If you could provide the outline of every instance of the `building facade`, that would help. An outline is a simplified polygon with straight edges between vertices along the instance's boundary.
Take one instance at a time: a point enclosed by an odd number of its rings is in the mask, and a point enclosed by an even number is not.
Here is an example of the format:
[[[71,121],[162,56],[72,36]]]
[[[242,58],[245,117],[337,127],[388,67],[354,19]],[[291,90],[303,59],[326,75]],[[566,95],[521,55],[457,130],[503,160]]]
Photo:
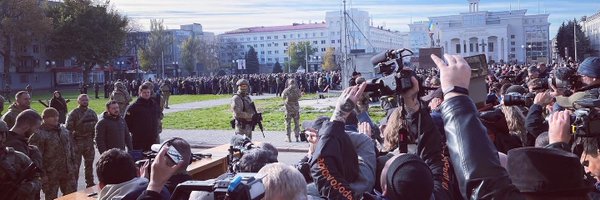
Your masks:
[[[581,22],[583,31],[590,41],[590,45],[593,50],[594,50],[593,55],[594,56],[600,56],[600,11],[588,17],[585,17],[585,20]]]
[[[411,42],[416,41],[412,48],[424,48],[431,47],[432,39],[435,47],[442,47],[445,53],[456,54],[467,56],[484,54],[488,57],[488,62],[493,61],[497,62],[502,61],[516,63],[527,63],[550,62],[551,57],[550,52],[551,47],[549,33],[549,25],[548,18],[549,14],[537,14],[527,15],[527,9],[495,12],[479,10],[479,0],[469,0],[469,12],[461,13],[457,15],[429,17],[429,22],[414,23],[410,25],[411,29]],[[423,32],[423,26],[427,28]],[[430,42],[424,42],[428,38]],[[414,27],[415,33],[412,32]]]
[[[291,43],[295,43],[308,41],[314,49],[316,53],[308,57],[308,71],[321,70],[322,60],[327,48],[334,48],[338,55],[346,48],[348,52],[355,51],[367,53],[379,52],[389,49],[403,48],[404,44],[407,40],[409,34],[391,30],[380,27],[375,27],[370,24],[371,19],[368,12],[355,9],[348,10],[347,20],[343,20],[344,14],[339,11],[326,12],[325,21],[321,22],[307,23],[295,23],[291,25],[250,27],[242,28],[227,32],[218,36],[218,40],[220,45],[220,54],[221,64],[235,66],[235,60],[246,58],[245,57],[246,52],[253,46],[258,56],[259,64],[264,65],[271,66],[277,62],[284,64],[289,61],[289,55],[288,48]],[[343,31],[344,21],[347,23],[348,41],[346,42]]]

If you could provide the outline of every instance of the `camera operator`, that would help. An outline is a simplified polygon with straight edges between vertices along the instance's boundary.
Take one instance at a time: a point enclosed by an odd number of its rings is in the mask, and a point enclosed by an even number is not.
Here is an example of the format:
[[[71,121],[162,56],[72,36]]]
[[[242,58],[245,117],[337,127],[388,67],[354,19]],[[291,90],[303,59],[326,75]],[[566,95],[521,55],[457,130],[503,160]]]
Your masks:
[[[447,91],[444,96],[445,101],[442,105],[442,109],[451,161],[457,176],[460,189],[463,199],[587,199],[587,191],[589,187],[583,182],[583,170],[578,158],[574,154],[553,148],[519,148],[509,151],[508,158],[508,172],[500,166],[500,162],[497,156],[497,152],[488,138],[480,121],[475,119],[477,112],[472,100],[468,97],[469,77],[471,69],[467,63],[462,57],[454,55],[444,55],[448,64],[432,54],[433,59],[440,70],[443,90]],[[568,142],[571,136],[568,131],[569,117],[569,112],[561,112],[554,115],[549,133],[550,143],[561,143]]]
[[[154,184],[149,184],[148,179],[141,177],[137,177],[137,169],[131,156],[126,152],[117,148],[113,148],[103,153],[96,163],[96,172],[99,182],[98,186],[100,190],[98,193],[98,199],[103,200],[108,200],[116,198],[125,199],[136,199],[147,187],[152,189],[160,199],[168,199],[170,195],[167,189],[163,187],[166,182],[176,170],[176,169],[171,172],[168,177],[159,179],[160,187],[153,183]],[[160,160],[160,162],[167,162],[159,159],[167,159],[163,157],[166,152],[164,147],[159,153],[155,160]],[[153,163],[151,174],[151,180],[155,181],[153,175],[160,170],[155,169]],[[163,172],[159,172],[161,175]]]

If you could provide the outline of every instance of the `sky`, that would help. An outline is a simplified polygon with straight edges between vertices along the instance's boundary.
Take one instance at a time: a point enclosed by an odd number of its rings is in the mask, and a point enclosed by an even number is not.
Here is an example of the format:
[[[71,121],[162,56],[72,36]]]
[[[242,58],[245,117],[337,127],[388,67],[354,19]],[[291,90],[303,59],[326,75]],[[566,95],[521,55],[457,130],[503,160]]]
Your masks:
[[[111,0],[114,8],[130,17],[141,30],[149,30],[150,19],[163,19],[166,26],[172,29],[178,29],[180,24],[201,23],[204,31],[218,34],[244,27],[261,26],[288,25],[295,23],[322,22],[325,18],[325,12],[342,10],[342,0]],[[413,21],[424,21],[433,16],[453,15],[468,11],[468,0],[347,0],[348,8],[356,8],[370,12],[374,25],[401,31],[408,31],[408,25]],[[538,14],[549,13],[550,30],[551,38],[555,35],[558,28],[563,21],[575,18],[579,19],[585,15],[589,16],[600,11],[600,0],[579,0],[575,3],[571,0],[481,0],[480,5],[480,11],[506,11],[511,9],[527,9],[529,14]]]

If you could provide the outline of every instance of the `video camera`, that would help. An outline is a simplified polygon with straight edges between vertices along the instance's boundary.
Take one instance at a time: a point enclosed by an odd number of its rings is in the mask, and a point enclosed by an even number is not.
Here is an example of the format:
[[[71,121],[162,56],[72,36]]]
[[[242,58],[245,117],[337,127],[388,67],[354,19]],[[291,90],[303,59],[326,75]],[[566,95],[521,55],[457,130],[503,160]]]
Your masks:
[[[230,147],[228,150],[228,171],[231,173],[235,173],[237,166],[237,164],[245,152],[255,148],[257,148],[251,141],[248,137],[235,134],[237,135],[232,136],[230,143]]]
[[[192,191],[202,191],[212,195],[214,200],[258,200],[264,198],[265,188],[262,179],[264,176],[258,178],[256,173],[229,173],[216,179],[203,181],[187,181],[182,183],[177,186],[172,195],[171,200],[187,200]]]
[[[376,55],[371,58],[371,63],[374,65],[375,73],[383,75],[383,77],[369,80],[367,81],[367,85],[365,91],[369,93],[371,97],[390,96],[404,92],[412,88],[413,86],[411,77],[417,77],[414,71],[404,69],[403,58],[414,55],[412,51],[408,49],[398,49],[396,50],[390,50]]]
[[[524,95],[521,94],[516,92],[512,92],[505,95],[504,94],[503,101],[505,106],[521,106],[530,107],[533,103],[534,97],[535,97],[533,93],[528,93]]]
[[[600,137],[600,113],[595,109],[600,108],[600,99],[585,99],[574,102],[577,105],[581,107],[574,111],[572,115],[571,114],[572,133],[580,137]]]

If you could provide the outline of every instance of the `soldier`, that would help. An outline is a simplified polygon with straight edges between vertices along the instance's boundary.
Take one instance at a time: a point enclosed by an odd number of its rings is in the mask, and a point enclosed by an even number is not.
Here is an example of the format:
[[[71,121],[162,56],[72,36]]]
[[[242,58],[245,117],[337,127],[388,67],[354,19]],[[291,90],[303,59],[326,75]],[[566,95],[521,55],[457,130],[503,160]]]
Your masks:
[[[65,195],[76,191],[76,181],[78,177],[75,176],[75,161],[73,143],[67,129],[59,124],[59,112],[53,108],[46,108],[42,114],[43,121],[39,131],[33,134],[29,139],[29,143],[38,147],[41,153],[43,166],[42,187],[46,200],[51,200],[57,198],[57,194],[59,187],[62,194]]]
[[[95,97],[97,99],[99,99],[99,96],[98,95],[100,87],[98,83],[94,83],[94,87]]]
[[[71,137],[76,147],[75,155],[76,177],[79,177],[79,168],[81,164],[81,158],[84,157],[86,187],[95,186],[93,174],[93,162],[95,154],[94,143],[95,124],[99,121],[96,113],[88,107],[89,101],[88,95],[84,94],[79,95],[77,102],[80,105],[68,114],[66,127],[71,133]]]
[[[161,86],[160,85],[160,90],[162,93],[164,105],[164,109],[169,109],[169,100],[171,93],[171,85],[169,80],[165,80]]]
[[[8,112],[5,113],[2,117],[2,121],[3,121],[8,125],[9,129],[13,127],[15,123],[16,119],[17,116],[23,111],[30,108],[31,98],[31,97],[28,92],[24,91],[19,91],[15,96],[16,102],[9,107]]]
[[[252,101],[248,94],[249,82],[245,79],[241,79],[236,82],[238,89],[236,94],[232,97],[232,101],[231,108],[233,112],[233,116],[235,120],[235,134],[245,135],[251,139],[252,137],[252,118],[256,112],[251,107]]]
[[[104,97],[105,99],[109,97],[110,91],[113,89],[109,87],[113,84],[109,84],[111,83],[107,81],[104,84]]]
[[[31,174],[22,181],[17,179],[24,174],[27,167],[33,163],[29,157],[23,153],[16,150],[10,147],[5,147],[5,142],[7,139],[7,135],[9,132],[7,125],[2,121],[0,121],[0,199],[7,200],[19,199],[26,200],[31,200],[39,198],[39,196],[41,185],[39,179],[38,174]]]
[[[294,126],[294,131],[296,142],[299,142],[299,138],[298,140],[300,130],[299,126],[300,110],[299,104],[299,100],[301,96],[301,93],[296,83],[295,79],[288,79],[288,86],[282,93],[283,98],[285,101],[285,116],[287,136],[287,142],[291,142],[291,123],[293,118]]]
[[[110,96],[110,100],[112,100],[116,101],[119,105],[119,110],[125,111],[131,100],[131,97],[128,92],[125,85],[124,86],[123,82],[117,81],[114,85],[114,89]],[[125,112],[121,112],[121,117],[123,117]]]

